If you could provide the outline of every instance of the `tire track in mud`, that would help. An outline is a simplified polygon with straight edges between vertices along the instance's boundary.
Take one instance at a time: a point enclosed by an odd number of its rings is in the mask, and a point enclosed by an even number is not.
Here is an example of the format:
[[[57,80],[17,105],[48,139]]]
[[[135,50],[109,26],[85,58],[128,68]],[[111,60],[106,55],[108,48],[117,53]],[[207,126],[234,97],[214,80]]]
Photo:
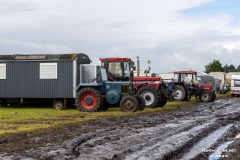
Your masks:
[[[201,148],[209,149],[209,147],[203,143],[207,138],[219,134],[219,136],[214,139],[210,147],[215,148],[221,143],[227,141],[226,136],[233,132],[234,128],[238,122],[240,117],[240,99],[236,98],[229,98],[225,99],[221,99],[211,103],[200,103],[191,107],[181,107],[175,110],[163,112],[146,114],[127,117],[118,117],[102,120],[96,123],[90,123],[83,128],[88,128],[89,126],[89,132],[85,132],[81,135],[81,129],[75,138],[65,141],[60,145],[52,144],[52,143],[36,149],[31,149],[21,154],[23,158],[36,159],[98,159],[176,159],[182,159],[189,154],[193,157],[206,157],[206,154],[201,151],[196,152],[197,145],[200,143]],[[94,131],[90,129],[94,125],[103,126]],[[4,158],[4,155],[0,155],[0,158]],[[237,131],[234,135],[240,132]]]

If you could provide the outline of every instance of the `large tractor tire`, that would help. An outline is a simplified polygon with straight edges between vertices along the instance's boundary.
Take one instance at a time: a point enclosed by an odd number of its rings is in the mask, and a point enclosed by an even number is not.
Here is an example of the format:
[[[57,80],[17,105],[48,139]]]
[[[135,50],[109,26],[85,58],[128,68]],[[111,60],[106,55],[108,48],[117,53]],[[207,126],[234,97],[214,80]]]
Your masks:
[[[211,93],[207,92],[208,91],[203,91],[200,97],[200,100],[203,102],[210,102],[212,100],[212,96]]]
[[[138,109],[138,110],[142,110],[141,111],[145,109],[146,103],[145,105],[145,101],[143,97],[139,95],[134,95],[136,99],[137,99],[139,104]]]
[[[101,110],[102,104],[103,104],[103,100],[102,95],[97,89],[89,87],[88,87],[81,89],[77,92],[75,101],[77,108],[81,110],[82,111],[88,112],[92,112]]]
[[[186,92],[183,86],[179,85],[175,85],[174,87],[173,94],[173,99],[176,101],[183,101],[186,96],[187,93]]]
[[[161,95],[160,101],[158,106],[161,107],[165,106],[168,100],[168,99],[162,92]]]
[[[212,97],[211,102],[214,102],[216,98],[216,93],[213,93]]]
[[[107,111],[111,105],[111,104],[108,103],[106,99],[104,99],[103,102],[103,104],[101,108],[101,111]]]
[[[137,92],[137,94],[143,97],[145,101],[146,107],[153,108],[153,107],[157,107],[159,105],[160,95],[158,89],[153,86],[143,86],[145,87],[141,87]]]
[[[120,107],[122,111],[127,112],[133,112],[137,111],[139,107],[139,103],[137,99],[138,98],[133,97],[135,96],[129,95],[127,95],[123,97],[120,102]]]

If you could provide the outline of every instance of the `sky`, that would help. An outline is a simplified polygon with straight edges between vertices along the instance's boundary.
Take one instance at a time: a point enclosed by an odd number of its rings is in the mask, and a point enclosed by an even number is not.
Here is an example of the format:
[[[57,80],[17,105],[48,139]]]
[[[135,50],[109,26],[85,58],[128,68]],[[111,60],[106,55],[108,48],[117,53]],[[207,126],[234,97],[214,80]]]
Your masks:
[[[52,54],[83,53],[87,54],[93,62],[93,64],[100,64],[99,58],[108,57],[130,57],[135,63],[138,55],[140,58],[141,71],[148,69],[148,58],[150,61],[151,72],[160,73],[192,69],[200,72],[205,70],[205,66],[214,60],[219,60],[223,66],[233,64],[236,68],[240,63],[240,0],[170,0],[166,1],[158,0],[0,0],[0,54]]]

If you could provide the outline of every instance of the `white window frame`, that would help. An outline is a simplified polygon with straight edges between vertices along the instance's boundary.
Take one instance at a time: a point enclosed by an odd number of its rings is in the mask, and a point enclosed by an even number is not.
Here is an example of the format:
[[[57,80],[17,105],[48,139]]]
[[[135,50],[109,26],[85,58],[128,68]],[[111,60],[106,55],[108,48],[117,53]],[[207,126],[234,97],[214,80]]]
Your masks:
[[[6,79],[6,63],[0,63],[0,69],[1,67],[0,74],[0,79]],[[1,72],[2,72],[2,73],[1,74]]]
[[[58,72],[57,67],[57,63],[40,63],[40,79],[57,79],[57,70]],[[47,67],[45,66],[55,66],[55,69],[51,75],[46,73],[45,71],[44,73],[43,67]]]

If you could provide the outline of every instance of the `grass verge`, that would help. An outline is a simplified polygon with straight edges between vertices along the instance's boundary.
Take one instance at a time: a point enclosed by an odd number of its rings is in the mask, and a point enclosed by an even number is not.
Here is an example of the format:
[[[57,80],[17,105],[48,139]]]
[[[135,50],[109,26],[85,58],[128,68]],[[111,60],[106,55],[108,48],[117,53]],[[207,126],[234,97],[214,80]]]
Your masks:
[[[128,116],[147,113],[152,112],[167,110],[173,109],[181,105],[182,106],[188,104],[192,104],[196,102],[193,97],[189,102],[169,102],[162,108],[145,108],[144,111],[140,111],[133,113],[129,113],[123,112],[117,107],[110,108],[108,111],[102,112],[80,112],[79,110],[75,109],[61,110],[57,110],[50,108],[18,107],[0,107],[0,138],[3,137],[15,134],[25,133],[29,133],[44,129],[56,127],[60,125],[66,125],[72,123],[83,123],[92,120],[96,120],[110,117],[115,116]],[[218,95],[218,98],[222,98],[230,95]]]

